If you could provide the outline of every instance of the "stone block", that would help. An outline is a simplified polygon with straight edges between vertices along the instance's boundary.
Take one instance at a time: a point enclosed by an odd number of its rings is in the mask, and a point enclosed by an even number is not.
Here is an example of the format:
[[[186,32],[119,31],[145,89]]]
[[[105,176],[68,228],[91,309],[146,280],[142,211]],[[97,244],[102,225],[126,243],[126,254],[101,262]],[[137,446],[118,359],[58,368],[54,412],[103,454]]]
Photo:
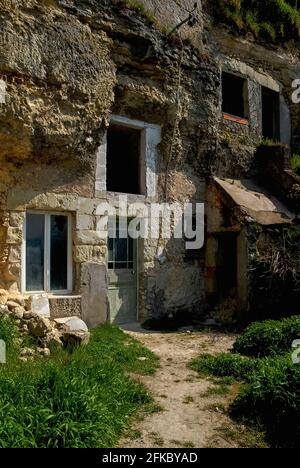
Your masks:
[[[83,230],[92,230],[93,228],[93,216],[84,214],[78,214],[76,218],[76,229],[80,231]]]
[[[19,263],[13,263],[8,265],[6,269],[3,273],[3,277],[8,281],[20,281],[21,275],[21,264]]]
[[[16,228],[22,229],[23,227],[24,222],[25,218],[25,212],[11,212],[10,215],[10,226]]]
[[[93,328],[108,321],[108,310],[107,287],[107,278],[106,267],[107,266],[95,263],[87,263],[82,265],[81,272],[81,279],[80,281],[82,297],[82,318],[89,328]]]
[[[57,211],[76,211],[78,204],[78,196],[71,194],[42,193],[32,190],[24,190],[15,188],[8,191],[7,202],[7,209],[15,211],[24,211],[29,208],[32,209],[42,209]]]
[[[11,246],[10,249],[8,260],[11,263],[17,263],[21,261],[21,247],[17,246]]]
[[[47,294],[38,294],[30,296],[28,303],[28,307],[32,312],[44,317],[50,317],[50,311],[49,300]]]
[[[23,240],[23,233],[22,229],[13,227],[9,227],[7,231],[7,236],[6,240],[7,244],[21,244]]]
[[[0,81],[0,104],[5,104],[6,102],[6,85],[5,81],[1,80]]]
[[[81,263],[88,262],[92,260],[92,253],[93,249],[92,246],[85,246],[81,245],[83,246],[75,246],[73,250],[73,258],[75,263]]]
[[[6,264],[8,260],[9,254],[9,248],[6,244],[2,245],[4,244],[0,245],[0,264]]]
[[[88,331],[88,328],[84,321],[79,318],[75,316],[76,317],[67,317],[55,319],[55,321],[58,325],[59,326],[66,326],[72,331]]]
[[[49,297],[49,301],[51,318],[54,319],[65,317],[75,317],[73,316],[81,317],[81,296],[62,296],[58,297],[54,295],[53,297]]]
[[[79,213],[82,214],[86,214],[90,215],[94,214],[96,207],[96,203],[94,200],[87,198],[79,197],[78,202],[77,208]]]
[[[94,245],[101,246],[106,244],[106,239],[103,239],[103,233],[99,231],[89,230],[84,230],[82,231],[76,231],[75,240],[75,244],[80,245]]]
[[[74,247],[74,252],[73,256],[75,264],[76,263],[82,263],[89,262],[104,263],[106,262],[107,250],[106,246],[78,246]]]

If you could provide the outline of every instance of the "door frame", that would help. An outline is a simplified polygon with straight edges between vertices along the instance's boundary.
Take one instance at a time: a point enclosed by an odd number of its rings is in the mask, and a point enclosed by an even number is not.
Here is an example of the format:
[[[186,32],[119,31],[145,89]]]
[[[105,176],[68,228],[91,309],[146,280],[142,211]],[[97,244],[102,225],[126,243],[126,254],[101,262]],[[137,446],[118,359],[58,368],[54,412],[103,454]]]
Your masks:
[[[136,280],[136,315],[136,321],[139,322],[140,299],[140,282],[139,278],[140,266],[140,259],[139,255],[140,251],[142,251],[140,243],[141,243],[141,239],[137,238],[139,239],[133,239],[133,240],[135,247],[135,261],[134,261],[136,272],[135,276]],[[108,250],[107,253],[106,264],[107,272],[109,272],[108,263],[109,263]],[[107,286],[109,291],[109,276],[108,278],[108,284]],[[110,322],[111,318],[109,315],[109,320]],[[109,236],[109,229],[108,231],[108,238]]]

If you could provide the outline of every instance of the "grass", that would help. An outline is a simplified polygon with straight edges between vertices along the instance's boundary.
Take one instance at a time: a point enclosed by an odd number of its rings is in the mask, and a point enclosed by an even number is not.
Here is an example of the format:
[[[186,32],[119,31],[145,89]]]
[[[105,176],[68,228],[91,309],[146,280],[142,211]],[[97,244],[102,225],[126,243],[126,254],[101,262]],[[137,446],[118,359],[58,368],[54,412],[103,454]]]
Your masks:
[[[263,138],[259,143],[258,147],[267,147],[282,146],[282,143],[276,140],[275,140],[268,138]]]
[[[212,3],[211,11],[216,21],[228,24],[240,33],[244,33],[251,32],[254,37],[270,41],[274,43],[288,41],[292,39],[298,41],[300,36],[300,14],[298,0],[266,0],[262,1],[252,0],[217,0]]]
[[[14,343],[16,330],[11,320],[0,318],[0,338],[8,340],[8,364],[0,366],[0,448],[94,448],[115,446],[123,430],[127,427],[131,417],[142,407],[149,407],[149,411],[154,410],[151,398],[143,386],[135,382],[129,377],[127,373],[153,374],[158,365],[157,358],[149,351],[117,328],[110,326],[105,326],[93,331],[90,343],[84,347],[78,348],[71,354],[66,351],[58,350],[48,358],[38,358],[34,361],[21,363],[17,357],[17,349]],[[147,357],[147,361],[140,361],[138,357]]]
[[[226,411],[225,405],[224,404],[220,402],[221,403],[215,403],[206,405],[204,408],[205,410],[214,412],[219,413],[223,413],[223,415]]]
[[[208,390],[200,395],[203,398],[208,398],[218,396],[224,396],[230,394],[230,386],[229,386],[225,384],[221,383],[219,384],[208,388]]]
[[[260,434],[264,432],[269,443],[274,447],[298,447],[300,438],[300,394],[299,390],[300,374],[300,365],[292,363],[291,348],[293,340],[299,337],[299,325],[300,315],[279,321],[269,321],[251,324],[239,338],[234,347],[235,353],[224,353],[217,356],[203,355],[195,359],[190,363],[190,367],[203,376],[212,376],[221,380],[229,378],[228,385],[232,378],[241,383],[237,387],[239,393],[229,408],[230,415],[249,429],[255,437],[255,433]]]
[[[250,429],[245,427],[237,429],[233,427],[227,426],[223,426],[219,427],[218,431],[220,436],[229,442],[236,442],[240,448],[269,448],[265,441],[265,434],[262,432],[256,430],[254,431]]]
[[[297,0],[266,0],[262,1],[252,0],[217,0],[212,8],[212,13],[216,21],[228,24],[241,34],[251,32],[254,37],[277,43],[293,40],[298,41],[300,36],[300,13]]]
[[[151,11],[147,8],[146,8],[144,4],[138,0],[112,0],[112,3],[117,6],[124,7],[136,12],[137,13],[142,16],[146,19],[152,24],[155,23],[155,17]]]
[[[245,380],[258,368],[258,364],[256,360],[245,358],[237,354],[231,354],[223,353],[218,356],[204,355],[194,359],[190,364],[191,368],[203,376],[211,375],[220,378],[233,378],[237,380]]]

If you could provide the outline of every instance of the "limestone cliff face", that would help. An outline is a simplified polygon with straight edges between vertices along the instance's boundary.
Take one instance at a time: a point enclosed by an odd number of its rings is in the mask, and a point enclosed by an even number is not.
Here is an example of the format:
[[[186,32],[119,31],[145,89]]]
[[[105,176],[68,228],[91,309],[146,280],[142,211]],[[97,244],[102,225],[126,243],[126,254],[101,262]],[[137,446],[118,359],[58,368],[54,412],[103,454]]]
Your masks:
[[[0,4],[0,42],[0,77],[5,81],[7,89],[6,103],[0,107],[0,158],[3,183],[14,181],[19,184],[32,184],[38,189],[39,180],[43,179],[43,188],[61,191],[78,190],[86,195],[92,194],[91,168],[93,164],[93,157],[102,137],[105,118],[111,110],[116,90],[115,109],[132,112],[144,120],[149,119],[172,126],[179,112],[191,127],[205,118],[209,127],[209,110],[214,115],[216,100],[210,99],[207,106],[192,106],[196,99],[209,98],[215,93],[213,81],[215,77],[206,64],[199,62],[198,55],[187,49],[183,62],[192,70],[183,76],[184,91],[179,109],[176,101],[179,53],[178,45],[168,43],[161,33],[144,18],[131,9],[121,8],[116,1],[39,1],[29,0],[10,2],[3,0]],[[176,23],[185,10],[175,5],[176,9],[169,17],[170,26]],[[161,4],[153,2],[154,12],[159,5],[158,21],[162,14]],[[182,147],[182,143],[178,140],[177,145]],[[171,1],[167,6],[170,10]]]
[[[6,83],[7,94],[6,103],[0,106],[0,150],[1,172],[9,172],[1,177],[2,182],[15,176],[17,183],[36,185],[41,177],[46,186],[56,189],[63,186],[70,191],[74,188],[74,184],[83,177],[79,184],[82,190],[91,193],[91,182],[88,169],[93,163],[92,156],[100,140],[103,127],[103,120],[107,115],[113,99],[113,90],[116,79],[115,66],[110,55],[111,41],[103,30],[94,34],[90,27],[79,20],[54,2],[40,2],[17,2],[15,8],[6,6],[9,2],[3,2],[0,6],[1,41],[0,54],[0,74]],[[47,169],[51,164],[51,172]]]

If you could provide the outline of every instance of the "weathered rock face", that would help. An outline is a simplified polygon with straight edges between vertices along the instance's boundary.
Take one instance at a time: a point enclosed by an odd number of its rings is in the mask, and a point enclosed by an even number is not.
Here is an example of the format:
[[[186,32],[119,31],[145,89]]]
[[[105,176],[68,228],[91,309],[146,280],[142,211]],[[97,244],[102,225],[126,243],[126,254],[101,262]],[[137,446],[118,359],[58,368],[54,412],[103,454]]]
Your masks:
[[[31,186],[39,189],[39,179],[43,177],[44,189],[71,191],[75,190],[92,194],[92,178],[93,156],[102,135],[103,121],[112,103],[115,80],[115,66],[109,54],[111,42],[104,31],[93,32],[91,28],[63,9],[55,2],[20,2],[20,7],[1,7],[1,50],[0,55],[1,77],[6,83],[6,103],[0,107],[0,160],[9,164],[1,166],[1,172],[7,171],[7,178],[1,177],[2,184],[14,177],[19,186]]]
[[[187,15],[186,10],[193,8],[193,0],[178,1],[140,0],[154,17],[153,25],[148,14],[141,15],[118,0],[42,0],[17,0],[13,2],[0,2],[0,78],[6,89],[5,102],[0,98],[0,287],[5,290],[0,296],[0,305],[7,302],[5,291],[17,295],[21,289],[23,227],[26,209],[72,213],[73,243],[74,299],[49,299],[52,316],[59,317],[61,308],[65,315],[82,315],[85,320],[93,325],[106,320],[106,243],[97,235],[96,196],[106,200],[107,193],[98,193],[95,187],[97,154],[111,113],[159,125],[162,130],[162,140],[159,148],[157,201],[202,202],[206,201],[206,182],[212,174],[227,177],[247,177],[251,174],[256,145],[261,137],[261,85],[277,86],[282,90],[284,109],[290,112],[295,152],[300,147],[296,129],[299,122],[299,109],[290,104],[291,81],[298,75],[299,51],[270,50],[226,34],[220,28],[212,26],[205,10],[199,9],[196,28],[184,27],[182,31],[183,43],[177,38],[170,38],[165,35]],[[184,242],[172,239],[160,243],[166,262],[161,264],[156,258],[158,251],[157,242],[145,241],[141,255],[139,300],[140,319],[180,312],[189,313],[202,312],[205,307],[204,277],[207,273],[201,257],[187,262]],[[221,68],[225,63],[231,70],[249,75],[250,122],[244,126],[223,120],[220,103]],[[90,298],[90,290],[96,283],[99,291]],[[98,271],[100,276],[90,277],[91,270]]]

